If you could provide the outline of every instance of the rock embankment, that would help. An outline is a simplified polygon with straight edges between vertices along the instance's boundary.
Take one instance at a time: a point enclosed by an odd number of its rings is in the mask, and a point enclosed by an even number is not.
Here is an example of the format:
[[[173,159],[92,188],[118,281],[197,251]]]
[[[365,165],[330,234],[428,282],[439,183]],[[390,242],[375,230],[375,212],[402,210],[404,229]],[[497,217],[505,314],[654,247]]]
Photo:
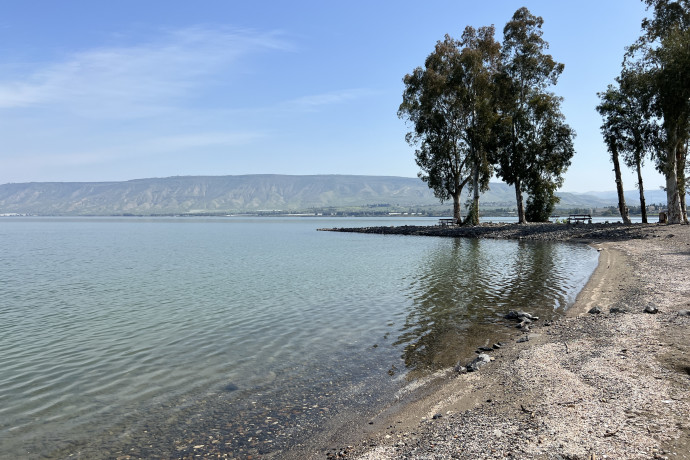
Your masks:
[[[445,227],[439,226],[387,226],[319,229],[323,231],[349,232],[374,234],[476,238],[532,240],[589,242],[594,241],[620,241],[658,237],[662,234],[667,237],[667,226],[663,224],[636,224],[628,225],[617,223],[573,224],[555,223],[533,223],[521,225],[510,223],[486,223],[476,226]]]

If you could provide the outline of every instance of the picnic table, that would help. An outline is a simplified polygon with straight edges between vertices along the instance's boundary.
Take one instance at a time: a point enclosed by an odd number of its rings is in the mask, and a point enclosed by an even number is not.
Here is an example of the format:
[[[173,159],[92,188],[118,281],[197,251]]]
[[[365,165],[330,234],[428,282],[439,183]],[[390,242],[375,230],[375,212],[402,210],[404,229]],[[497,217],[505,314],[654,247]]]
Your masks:
[[[443,218],[439,219],[439,224],[441,227],[454,226],[456,225],[456,222],[454,218]]]
[[[568,223],[584,223],[586,222],[591,224],[592,222],[592,218],[590,214],[570,214],[568,218]]]

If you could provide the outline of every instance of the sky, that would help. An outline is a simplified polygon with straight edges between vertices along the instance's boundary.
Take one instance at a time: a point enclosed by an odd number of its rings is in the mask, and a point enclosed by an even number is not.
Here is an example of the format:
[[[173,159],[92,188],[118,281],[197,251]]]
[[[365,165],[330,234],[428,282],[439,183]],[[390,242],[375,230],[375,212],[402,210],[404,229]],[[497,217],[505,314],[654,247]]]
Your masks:
[[[504,25],[522,5],[544,19],[543,36],[553,57],[566,66],[554,92],[564,98],[562,109],[568,123],[576,131],[575,154],[561,190],[571,192],[615,190],[611,161],[600,132],[601,119],[595,109],[598,95],[619,73],[624,51],[640,34],[640,23],[647,13],[641,0],[608,0],[565,2],[549,0],[431,1],[245,1],[119,0],[115,2],[31,0],[0,0],[0,184],[15,182],[118,181],[142,178],[197,175],[279,174],[347,174],[415,177],[419,171],[414,160],[414,149],[404,141],[410,126],[396,116],[402,97],[404,75],[420,65],[446,33],[458,38],[466,26],[494,25],[500,42]],[[658,188],[664,182],[649,164],[644,171],[645,188]],[[623,178],[625,190],[634,189],[636,180],[631,170]]]

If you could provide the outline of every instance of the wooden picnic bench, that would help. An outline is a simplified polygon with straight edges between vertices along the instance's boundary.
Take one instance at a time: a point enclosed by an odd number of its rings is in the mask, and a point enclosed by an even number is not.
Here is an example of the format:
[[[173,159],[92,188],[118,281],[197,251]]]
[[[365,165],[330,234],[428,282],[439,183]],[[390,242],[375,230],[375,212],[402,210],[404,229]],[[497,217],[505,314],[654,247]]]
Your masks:
[[[591,224],[592,222],[592,218],[590,214],[571,214],[568,218],[568,223],[583,223],[587,222]]]
[[[439,219],[439,224],[441,227],[454,226],[456,225],[456,222],[454,218],[443,218]]]

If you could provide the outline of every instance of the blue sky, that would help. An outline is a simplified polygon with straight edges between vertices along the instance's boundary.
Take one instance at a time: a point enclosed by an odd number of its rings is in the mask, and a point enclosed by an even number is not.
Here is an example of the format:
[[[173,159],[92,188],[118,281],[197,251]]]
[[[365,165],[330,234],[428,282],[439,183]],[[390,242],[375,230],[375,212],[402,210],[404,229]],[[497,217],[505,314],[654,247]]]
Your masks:
[[[0,1],[0,183],[40,181],[104,181],[181,175],[280,174],[347,174],[416,176],[413,149],[403,141],[408,127],[395,115],[401,100],[403,76],[421,64],[444,33],[459,37],[465,26],[495,25],[499,41],[503,27],[518,7],[525,6],[544,19],[544,34],[554,58],[566,66],[555,92],[565,98],[563,109],[569,124],[576,130],[576,155],[566,177],[563,191],[614,190],[612,166],[600,134],[596,92],[604,90],[618,73],[624,49],[639,36],[641,19],[647,14],[641,1],[631,0],[584,0],[577,2],[495,0],[490,2],[451,1],[397,2],[260,1],[246,2],[224,0],[186,1]],[[651,166],[645,170],[646,187],[656,188],[664,182]],[[633,173],[624,176],[625,189],[634,189]]]

